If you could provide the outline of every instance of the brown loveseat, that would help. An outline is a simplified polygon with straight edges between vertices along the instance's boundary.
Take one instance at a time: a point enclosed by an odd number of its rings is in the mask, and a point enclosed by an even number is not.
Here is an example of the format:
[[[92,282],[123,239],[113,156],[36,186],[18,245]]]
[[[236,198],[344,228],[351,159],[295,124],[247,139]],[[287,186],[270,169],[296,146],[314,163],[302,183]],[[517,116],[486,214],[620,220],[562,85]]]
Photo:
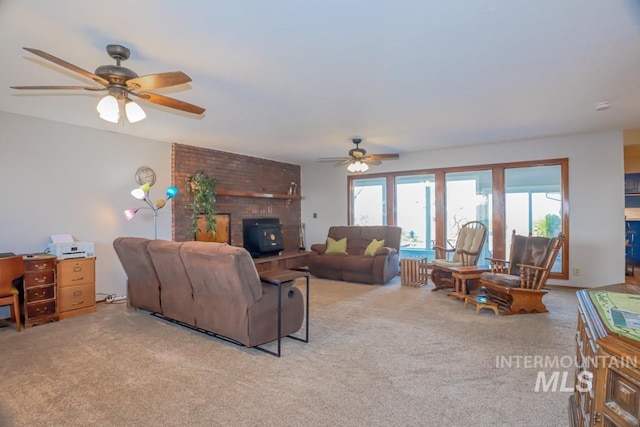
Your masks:
[[[127,297],[129,306],[146,310],[195,328],[201,329],[230,339],[248,347],[254,347],[277,339],[277,286],[262,283],[250,255],[245,249],[220,243],[198,242],[178,242],[130,237],[121,237],[114,240],[113,245],[127,275]],[[302,293],[297,287],[287,284],[282,292],[281,338],[300,330],[303,321],[304,307]]]
[[[309,260],[309,269],[311,274],[320,278],[372,284],[385,284],[399,273],[399,248],[401,236],[401,228],[393,226],[331,226],[327,237],[336,240],[347,239],[346,254],[326,254],[327,244],[312,244]],[[365,254],[365,250],[373,239],[384,240],[384,247],[378,248],[372,256]]]

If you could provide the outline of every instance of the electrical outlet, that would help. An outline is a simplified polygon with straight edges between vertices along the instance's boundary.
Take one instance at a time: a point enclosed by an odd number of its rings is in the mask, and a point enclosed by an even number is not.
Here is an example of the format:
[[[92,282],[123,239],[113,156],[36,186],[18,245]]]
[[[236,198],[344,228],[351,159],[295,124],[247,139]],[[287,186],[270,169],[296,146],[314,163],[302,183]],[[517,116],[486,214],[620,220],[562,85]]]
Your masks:
[[[580,269],[574,267],[573,270],[573,275],[576,276],[580,276]]]

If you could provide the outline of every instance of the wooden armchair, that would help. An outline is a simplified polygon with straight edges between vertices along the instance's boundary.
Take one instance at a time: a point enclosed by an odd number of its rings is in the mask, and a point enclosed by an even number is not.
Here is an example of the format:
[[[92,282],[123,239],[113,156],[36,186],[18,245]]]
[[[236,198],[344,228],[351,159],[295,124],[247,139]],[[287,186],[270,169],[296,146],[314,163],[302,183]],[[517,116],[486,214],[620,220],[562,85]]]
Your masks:
[[[447,268],[466,266],[476,266],[486,238],[486,227],[483,223],[476,221],[472,221],[463,225],[458,235],[455,248],[450,249],[440,246],[434,246],[435,254],[435,258],[432,262],[433,268],[432,267],[431,277],[436,287],[432,291],[441,289],[454,287],[454,283],[451,271]]]
[[[503,315],[530,313],[543,313],[548,311],[542,300],[543,296],[548,292],[542,290],[565,238],[565,234],[561,233],[556,237],[519,236],[515,234],[515,229],[512,235],[510,261],[490,257],[491,272],[482,273],[480,280],[480,285],[485,287],[487,295],[490,299],[498,303],[504,310]]]

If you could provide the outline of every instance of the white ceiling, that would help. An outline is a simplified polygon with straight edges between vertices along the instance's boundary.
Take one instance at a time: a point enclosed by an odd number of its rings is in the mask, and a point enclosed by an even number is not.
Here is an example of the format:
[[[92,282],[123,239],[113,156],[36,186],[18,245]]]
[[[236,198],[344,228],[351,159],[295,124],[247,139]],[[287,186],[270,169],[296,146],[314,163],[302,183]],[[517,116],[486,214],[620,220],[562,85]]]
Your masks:
[[[640,127],[640,6],[633,0],[194,0],[114,0],[104,3],[82,0],[0,0],[0,72],[5,88],[0,90],[0,110],[162,141],[181,143],[297,163],[347,154],[352,136],[363,136],[369,153],[409,152],[419,150],[569,134]],[[113,125],[98,118],[95,107],[103,92],[15,91],[9,85],[86,85],[92,82],[21,49],[25,46],[40,49],[92,72],[100,65],[113,64],[104,47],[116,43],[131,48],[131,58],[122,64],[141,75],[182,70],[194,80],[189,84],[156,92],[207,108],[201,118],[140,101],[149,118],[136,124]],[[599,101],[610,101],[611,109],[597,112],[593,106]]]

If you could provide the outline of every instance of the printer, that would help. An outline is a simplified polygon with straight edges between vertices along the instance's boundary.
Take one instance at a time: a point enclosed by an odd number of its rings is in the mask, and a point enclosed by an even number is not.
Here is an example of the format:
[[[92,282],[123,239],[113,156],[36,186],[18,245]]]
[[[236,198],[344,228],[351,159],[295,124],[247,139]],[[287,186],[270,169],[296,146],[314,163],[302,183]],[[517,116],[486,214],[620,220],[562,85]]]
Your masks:
[[[60,242],[56,243],[49,243],[47,253],[54,255],[59,259],[84,258],[94,257],[94,242]]]

